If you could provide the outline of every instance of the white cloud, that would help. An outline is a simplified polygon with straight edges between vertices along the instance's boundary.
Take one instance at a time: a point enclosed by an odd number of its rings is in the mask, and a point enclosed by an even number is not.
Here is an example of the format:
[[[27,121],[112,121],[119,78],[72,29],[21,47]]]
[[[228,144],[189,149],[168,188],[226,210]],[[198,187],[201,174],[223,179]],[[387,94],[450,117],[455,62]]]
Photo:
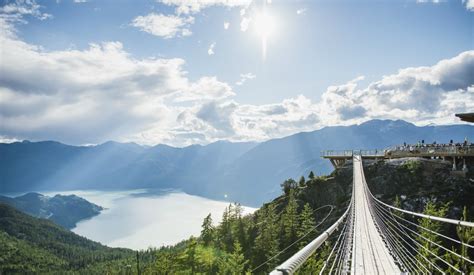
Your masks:
[[[32,16],[40,20],[44,20],[49,19],[53,17],[51,14],[40,12],[41,6],[34,0],[18,0],[13,2],[8,2],[4,5],[0,7],[0,18],[6,21],[20,21],[24,23],[27,22],[22,18],[25,16]]]
[[[285,100],[279,104],[257,105],[243,105],[231,100],[209,102],[197,107],[184,110],[179,116],[177,129],[187,129],[174,136],[179,139],[181,135],[188,137],[189,133],[193,133],[194,141],[206,136],[207,142],[215,141],[219,139],[226,139],[235,141],[258,140],[264,140],[271,138],[285,136],[294,133],[298,131],[311,130],[318,125],[319,120],[316,105],[312,104],[310,100],[301,95],[297,97]]]
[[[474,0],[467,0],[466,2],[465,0],[466,6],[466,8],[471,11],[474,11]]]
[[[302,15],[306,13],[307,9],[305,8],[300,8],[302,9],[298,9],[296,12],[297,15]]]
[[[4,19],[0,19],[0,44],[4,53],[0,67],[0,140],[30,139],[37,140],[52,139],[74,144],[98,143],[111,139],[149,144],[164,143],[180,146],[192,143],[207,143],[222,139],[234,141],[261,140],[280,137],[302,131],[309,131],[330,125],[347,125],[375,118],[404,119],[418,124],[441,123],[460,123],[452,114],[459,112],[468,112],[474,110],[474,51],[468,51],[430,66],[406,68],[371,83],[364,87],[359,87],[363,77],[359,77],[342,85],[329,86],[318,103],[301,95],[272,104],[256,105],[235,102],[235,94],[229,84],[218,80],[215,76],[202,76],[192,81],[187,76],[184,59],[133,58],[119,42],[92,44],[86,49],[79,50],[45,51],[41,47],[24,42],[15,36],[14,28]],[[250,73],[240,75],[242,83],[256,76]]]
[[[182,36],[188,36],[192,34],[191,30],[189,28],[190,25],[194,23],[194,18],[190,16],[188,17],[183,17],[172,15],[167,15],[151,13],[145,16],[138,16],[132,21],[131,25],[140,29],[145,32],[158,36],[165,38],[165,39]]]
[[[247,74],[241,74],[240,76],[240,80],[235,83],[236,85],[240,86],[242,85],[248,80],[254,79],[256,76],[254,74],[250,73],[245,73]]]
[[[140,139],[136,136],[152,129],[160,133],[151,140],[139,140],[146,143],[155,143],[173,138],[167,130],[175,126],[177,116],[183,109],[182,104],[200,104],[206,100],[216,100],[234,95],[228,84],[219,81],[216,77],[204,76],[193,82],[188,79],[183,68],[185,61],[179,58],[171,59],[136,59],[131,57],[118,42],[108,42],[100,44],[91,44],[89,48],[84,50],[45,51],[40,47],[26,43],[18,39],[12,31],[5,31],[13,27],[1,20],[0,44],[7,55],[3,55],[0,67],[0,136],[4,139],[31,139],[36,140],[53,139],[74,144],[96,143],[111,139],[121,140]]]
[[[214,6],[220,6],[232,8],[235,7],[245,7],[249,5],[252,0],[207,0],[203,1],[197,0],[158,0],[158,1],[170,6],[175,6],[177,14],[184,14],[197,13],[206,8]]]
[[[215,51],[214,53],[214,49],[216,44],[214,41],[213,43],[211,43],[208,49],[208,55],[214,55]]]
[[[224,22],[223,26],[225,30],[229,29],[230,23],[226,21],[227,22]]]
[[[474,0],[461,0],[463,5],[464,3],[466,8],[469,11],[474,11]],[[416,0],[417,3],[422,3],[420,4],[429,3],[439,4],[440,3],[447,2],[449,1],[443,0]]]
[[[175,93],[172,98],[174,102],[202,102],[215,100],[219,100],[231,97],[235,95],[230,86],[226,83],[220,81],[215,77],[204,76],[206,77],[202,77],[197,81],[189,84]]]
[[[88,2],[88,0],[74,0],[74,3],[84,3]]]
[[[328,87],[320,102],[314,102],[302,95],[284,100],[280,103],[259,105],[240,104],[226,97],[183,110],[174,138],[189,138],[191,133],[194,142],[211,141],[226,139],[235,141],[252,140],[263,140],[280,137],[303,131],[310,131],[330,125],[348,125],[374,119],[403,119],[418,124],[424,125],[433,123],[442,124],[460,123],[458,119],[454,117],[454,113],[471,111],[474,107],[474,51],[468,51],[449,59],[443,60],[432,66],[418,67],[402,69],[396,74],[385,76],[380,80],[371,83],[365,88],[358,87],[364,77],[358,77],[345,84]]]
[[[246,32],[248,28],[251,21],[251,18],[249,17],[242,17],[240,27],[242,32]]]
[[[357,82],[361,79],[357,79],[344,85],[329,87],[322,97],[322,111],[324,116],[336,123],[342,120],[353,122],[375,118],[403,119],[417,123],[425,124],[430,123],[450,123],[458,121],[452,115],[457,112],[467,112],[474,108],[473,94],[474,76],[474,51],[466,51],[450,59],[442,60],[433,66],[417,67],[402,69],[396,74],[385,76],[379,81],[373,82],[364,89],[357,89]],[[336,109],[337,117],[333,116]]]

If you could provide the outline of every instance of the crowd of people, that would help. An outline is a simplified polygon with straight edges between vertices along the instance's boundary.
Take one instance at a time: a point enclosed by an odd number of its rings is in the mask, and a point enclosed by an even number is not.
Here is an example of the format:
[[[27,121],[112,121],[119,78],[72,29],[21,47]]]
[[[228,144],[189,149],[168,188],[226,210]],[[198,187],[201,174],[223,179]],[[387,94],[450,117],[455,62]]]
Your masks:
[[[405,142],[401,145],[397,146],[394,148],[388,150],[388,152],[399,151],[403,151],[416,152],[423,151],[427,149],[439,149],[454,150],[459,149],[474,148],[474,144],[470,142],[466,136],[463,142],[458,142],[456,143],[451,139],[449,143],[438,143],[435,141],[432,143],[427,143],[423,140],[419,141],[415,144],[408,144]]]

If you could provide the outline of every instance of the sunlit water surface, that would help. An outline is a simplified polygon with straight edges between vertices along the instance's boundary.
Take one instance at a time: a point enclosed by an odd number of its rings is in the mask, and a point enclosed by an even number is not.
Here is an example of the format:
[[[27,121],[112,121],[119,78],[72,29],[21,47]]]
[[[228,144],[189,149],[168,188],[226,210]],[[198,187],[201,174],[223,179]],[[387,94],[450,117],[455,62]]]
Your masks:
[[[216,201],[175,191],[158,191],[136,190],[111,192],[107,191],[86,191],[79,190],[63,192],[47,192],[46,195],[65,194],[75,194],[103,207],[108,208],[92,219],[80,221],[72,231],[90,239],[112,247],[123,247],[135,249],[145,249],[149,247],[157,247],[174,244],[193,235],[197,237],[200,233],[201,225],[204,217],[211,213],[214,223],[218,223],[228,202]],[[256,209],[249,207],[244,207],[244,213],[251,213]]]

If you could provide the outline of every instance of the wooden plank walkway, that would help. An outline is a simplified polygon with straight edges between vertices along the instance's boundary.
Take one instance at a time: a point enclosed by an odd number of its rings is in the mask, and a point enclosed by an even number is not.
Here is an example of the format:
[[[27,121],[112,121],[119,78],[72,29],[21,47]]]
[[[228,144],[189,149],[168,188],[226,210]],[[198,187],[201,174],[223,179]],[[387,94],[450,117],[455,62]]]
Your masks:
[[[353,160],[354,174],[354,201],[355,205],[354,209],[355,213],[353,242],[352,247],[352,253],[351,274],[402,274],[390,253],[388,249],[385,245],[376,227],[375,222],[369,208],[368,198],[364,188],[366,184],[362,165],[362,161],[360,156],[354,156]]]

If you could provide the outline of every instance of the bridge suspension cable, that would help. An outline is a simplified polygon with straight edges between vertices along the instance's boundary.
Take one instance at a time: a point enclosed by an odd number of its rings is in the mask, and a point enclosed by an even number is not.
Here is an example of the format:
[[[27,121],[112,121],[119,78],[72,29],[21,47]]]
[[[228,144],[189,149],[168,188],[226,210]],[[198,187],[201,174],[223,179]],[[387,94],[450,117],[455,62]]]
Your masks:
[[[339,226],[343,225],[319,274],[328,274],[366,273],[373,270],[379,273],[393,273],[398,267],[398,272],[418,274],[432,273],[435,271],[443,274],[456,272],[462,274],[469,271],[474,263],[468,256],[467,249],[472,249],[474,246],[462,239],[458,240],[426,227],[418,223],[414,218],[422,218],[440,226],[447,225],[456,226],[460,228],[474,228],[474,222],[452,219],[428,215],[399,208],[385,203],[376,198],[370,191],[364,175],[361,155],[354,154],[353,160],[354,170],[354,176],[351,201],[343,215],[323,233],[306,246],[273,270],[270,274],[292,274],[336,231]],[[443,256],[438,255],[438,250],[442,250]],[[456,251],[454,246],[460,247],[460,251]]]
[[[283,263],[274,269],[270,274],[274,275],[285,274],[292,274],[316,251],[326,240],[342,223],[345,219],[351,207],[350,208],[350,204],[347,209],[341,217],[332,225],[325,231],[302,249],[296,253]]]

